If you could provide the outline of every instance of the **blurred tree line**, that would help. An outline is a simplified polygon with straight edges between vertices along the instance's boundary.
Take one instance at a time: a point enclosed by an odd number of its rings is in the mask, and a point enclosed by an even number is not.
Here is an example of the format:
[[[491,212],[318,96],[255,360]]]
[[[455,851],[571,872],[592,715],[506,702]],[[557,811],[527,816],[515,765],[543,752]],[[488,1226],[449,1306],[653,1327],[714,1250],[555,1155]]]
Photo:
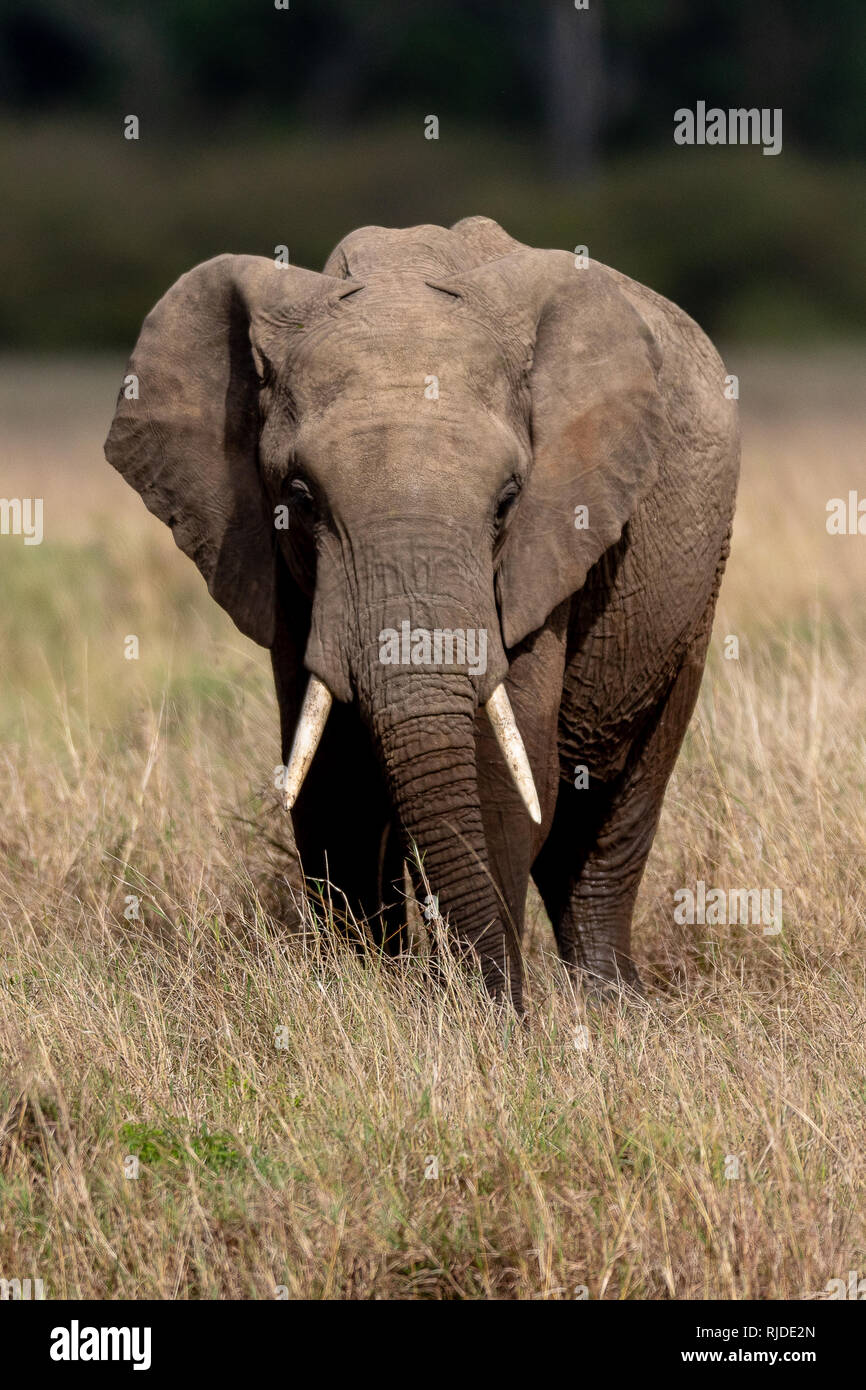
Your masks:
[[[17,345],[127,338],[139,313],[128,279],[158,290],[193,259],[228,248],[271,252],[281,220],[294,258],[319,265],[336,237],[362,221],[436,220],[478,211],[499,217],[515,235],[539,244],[590,243],[591,252],[682,300],[710,329],[783,337],[803,322],[817,331],[866,331],[866,292],[859,249],[866,121],[866,0],[592,0],[580,11],[572,0],[288,0],[288,10],[263,0],[0,0],[0,176],[10,204],[0,246],[8,272],[0,288],[0,334]],[[687,151],[673,146],[673,112],[698,100],[721,107],[783,108],[784,151],[772,159],[755,149]],[[46,292],[39,231],[64,238],[64,267],[74,262],[78,279],[61,304]],[[418,133],[428,112],[440,116],[442,135],[425,160],[418,153]],[[134,152],[121,138],[122,118],[138,114],[143,137]],[[87,307],[96,283],[112,296],[99,314]],[[49,321],[34,318],[27,295],[45,298]]]
[[[3,0],[0,4],[0,107],[16,112],[57,109],[110,113],[122,105],[149,112],[166,129],[186,118],[212,130],[231,118],[250,118],[274,125],[311,121],[337,129],[396,110],[426,108],[459,119],[536,132],[548,141],[552,166],[568,174],[605,150],[633,150],[669,139],[673,109],[701,98],[709,104],[784,108],[786,140],[801,149],[837,157],[861,154],[866,144],[866,4],[858,0],[699,0],[594,0],[576,14],[574,0],[289,0],[290,8],[276,12],[273,0],[69,0]]]

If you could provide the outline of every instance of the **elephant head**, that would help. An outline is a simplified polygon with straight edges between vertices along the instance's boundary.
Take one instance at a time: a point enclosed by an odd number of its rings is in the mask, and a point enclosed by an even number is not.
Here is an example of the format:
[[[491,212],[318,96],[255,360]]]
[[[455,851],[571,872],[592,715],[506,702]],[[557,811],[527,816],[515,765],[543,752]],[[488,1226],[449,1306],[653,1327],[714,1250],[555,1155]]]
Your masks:
[[[524,248],[486,218],[472,218],[452,228],[362,229],[341,242],[320,274],[245,255],[222,255],[183,275],[147,317],[128,369],[138,379],[138,392],[122,393],[106,446],[107,457],[167,525],[240,629],[264,647],[272,644],[279,616],[277,566],[286,565],[309,613],[304,664],[311,677],[289,768],[289,802],[310,763],[332,700],[355,702],[372,735],[403,832],[418,845],[432,886],[459,937],[478,951],[489,988],[500,991],[509,969],[501,911],[488,869],[476,778],[474,721],[480,704],[490,711],[529,814],[540,820],[531,771],[502,686],[511,652],[581,585],[601,553],[614,542],[655,476],[659,412],[657,345],[613,273],[595,263],[579,267],[570,253]]]

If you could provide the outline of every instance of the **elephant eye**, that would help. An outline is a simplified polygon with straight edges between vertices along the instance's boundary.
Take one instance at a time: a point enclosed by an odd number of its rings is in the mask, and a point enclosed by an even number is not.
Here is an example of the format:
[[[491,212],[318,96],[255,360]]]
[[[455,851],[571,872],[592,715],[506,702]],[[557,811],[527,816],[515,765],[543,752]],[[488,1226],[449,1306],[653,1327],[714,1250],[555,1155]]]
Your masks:
[[[502,527],[521,492],[520,480],[513,476],[506,484],[499,495],[495,515],[496,528]]]
[[[289,497],[292,504],[303,510],[311,510],[314,502],[312,491],[306,481],[299,477],[294,477],[289,486]]]

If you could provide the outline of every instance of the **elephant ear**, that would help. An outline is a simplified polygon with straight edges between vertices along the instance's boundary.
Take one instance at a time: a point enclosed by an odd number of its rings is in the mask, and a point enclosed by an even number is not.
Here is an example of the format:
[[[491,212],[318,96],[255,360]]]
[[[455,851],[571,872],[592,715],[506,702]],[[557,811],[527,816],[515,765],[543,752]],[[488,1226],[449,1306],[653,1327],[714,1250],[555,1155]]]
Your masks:
[[[221,255],[182,276],[146,317],[128,368],[104,451],[109,461],[141,495],[149,509],[171,528],[177,545],[197,564],[214,599],[227,611],[242,632],[264,646],[272,645],[275,623],[275,533],[258,467],[259,403],[260,382],[251,334],[256,337],[254,320],[260,321],[264,338],[289,329],[298,305],[320,298],[329,285],[346,293],[346,283],[293,267],[280,268],[264,257]]]
[[[504,545],[497,583],[504,642],[509,649],[539,627],[558,604],[581,588],[591,567],[620,536],[625,525],[655,481],[667,426],[659,388],[660,348],[649,327],[619,287],[613,274],[595,261],[579,267],[568,252],[525,249],[486,264],[479,272],[494,305],[499,294],[503,319],[521,350],[532,349],[524,364],[529,395],[532,466]]]

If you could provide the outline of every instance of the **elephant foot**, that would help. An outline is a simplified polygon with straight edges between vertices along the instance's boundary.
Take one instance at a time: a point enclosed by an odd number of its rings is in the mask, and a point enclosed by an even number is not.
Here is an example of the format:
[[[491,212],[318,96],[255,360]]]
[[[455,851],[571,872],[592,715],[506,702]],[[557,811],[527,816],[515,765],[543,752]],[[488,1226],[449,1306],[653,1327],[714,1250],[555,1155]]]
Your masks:
[[[646,988],[633,962],[625,961],[616,965],[593,969],[585,964],[578,967],[576,973],[586,1002],[589,1007],[600,1007],[611,1003],[642,1004],[646,1001]]]

